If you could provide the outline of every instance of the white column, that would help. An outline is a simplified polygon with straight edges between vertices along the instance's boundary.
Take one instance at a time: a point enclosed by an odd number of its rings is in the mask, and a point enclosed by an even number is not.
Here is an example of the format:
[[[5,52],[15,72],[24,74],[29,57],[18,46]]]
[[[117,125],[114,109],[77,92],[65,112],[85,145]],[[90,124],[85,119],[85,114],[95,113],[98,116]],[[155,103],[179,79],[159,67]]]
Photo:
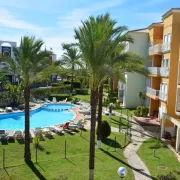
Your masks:
[[[180,146],[180,127],[178,127],[177,130],[176,143],[176,152],[178,153]]]
[[[163,137],[164,131],[164,120],[165,122],[164,118],[164,116],[161,121],[161,139]]]

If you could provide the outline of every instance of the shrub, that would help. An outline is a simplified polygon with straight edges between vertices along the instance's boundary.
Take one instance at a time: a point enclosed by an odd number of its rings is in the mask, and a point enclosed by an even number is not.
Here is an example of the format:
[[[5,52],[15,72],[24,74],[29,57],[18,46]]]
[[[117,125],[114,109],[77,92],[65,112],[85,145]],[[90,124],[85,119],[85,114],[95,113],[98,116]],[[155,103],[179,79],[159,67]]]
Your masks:
[[[101,138],[104,139],[108,137],[111,133],[111,129],[109,123],[106,121],[102,121],[101,124],[100,130]],[[97,132],[98,130],[99,126],[98,128],[97,126]]]
[[[70,95],[66,94],[51,94],[50,93],[49,98],[52,102],[53,97],[57,97],[56,98],[57,101],[61,101],[67,98],[68,101],[71,101],[72,99]]]
[[[42,99],[47,97],[51,94],[53,93],[56,94],[66,94],[70,93],[70,85],[63,85],[65,86],[53,87],[39,88],[31,90],[32,97],[33,95],[35,98],[39,98]]]
[[[149,112],[149,108],[144,106],[138,106],[134,112],[134,115],[140,117],[140,116],[145,117],[147,116]]]
[[[64,81],[64,84],[68,85],[66,84],[71,84],[71,82],[69,81]]]
[[[52,85],[51,83],[52,87],[56,87],[60,86],[60,83],[52,83]]]
[[[177,179],[173,173],[171,171],[170,173],[163,175],[159,175],[157,179],[160,180],[177,180]]]
[[[73,87],[76,88],[81,88],[81,83],[78,81],[74,81],[73,83]]]
[[[75,94],[86,95],[88,95],[88,89],[75,89]]]

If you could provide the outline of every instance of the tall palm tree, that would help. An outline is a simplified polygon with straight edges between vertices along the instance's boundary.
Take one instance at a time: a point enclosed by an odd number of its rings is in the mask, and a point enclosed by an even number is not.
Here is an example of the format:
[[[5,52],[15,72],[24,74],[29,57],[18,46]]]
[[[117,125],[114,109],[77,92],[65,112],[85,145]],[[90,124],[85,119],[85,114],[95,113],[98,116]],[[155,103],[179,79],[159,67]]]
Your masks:
[[[127,52],[128,53],[120,53],[123,49],[119,51],[119,53],[116,52],[116,56],[114,55],[112,55],[108,62],[109,66],[108,67],[109,69],[105,72],[106,76],[113,80],[115,78],[119,79],[125,83],[124,76],[126,72],[137,73],[142,75],[147,76],[149,72],[147,68],[144,65],[146,59],[136,54]],[[102,115],[102,108],[103,90],[103,85],[101,85],[99,89],[99,94],[98,113],[98,127],[101,127]],[[98,142],[99,140],[98,147],[99,148],[101,148],[101,142],[100,144],[101,139],[100,132],[100,128],[98,128],[97,137]],[[112,90],[112,87],[111,88]]]
[[[82,22],[82,26],[75,30],[75,38],[79,41],[77,43],[82,54],[82,58],[86,63],[91,74],[91,84],[90,82],[91,88],[91,119],[90,142],[89,165],[89,180],[94,180],[94,168],[95,146],[95,130],[96,116],[96,112],[98,97],[98,90],[99,86],[103,83],[104,79],[103,73],[106,69],[105,65],[107,60],[115,50],[117,46],[122,39],[121,35],[122,27],[116,27],[116,21],[111,19],[109,14],[99,16],[95,17],[90,16],[88,20]],[[131,39],[128,35],[127,37]]]
[[[43,40],[38,40],[33,37],[24,36],[21,39],[20,47],[16,48],[13,49],[15,57],[15,62],[13,59],[9,58],[2,58],[1,61],[6,61],[10,66],[10,71],[14,72],[14,74],[19,77],[23,84],[24,91],[25,111],[25,143],[24,154],[24,158],[26,162],[31,161],[30,142],[30,136],[29,132],[30,126],[30,113],[29,109],[30,93],[30,85],[36,77],[38,74],[40,72],[46,68],[49,67],[50,63],[49,57],[52,53],[49,51],[42,51],[41,49],[43,44]],[[17,69],[15,70],[17,71],[13,71],[13,70]]]
[[[62,44],[63,50],[65,50],[64,54],[62,56],[62,60],[61,60],[64,64],[66,67],[71,69],[71,95],[73,91],[73,89],[74,75],[75,67],[76,65],[81,67],[82,65],[80,59],[80,54],[77,48],[72,44]]]

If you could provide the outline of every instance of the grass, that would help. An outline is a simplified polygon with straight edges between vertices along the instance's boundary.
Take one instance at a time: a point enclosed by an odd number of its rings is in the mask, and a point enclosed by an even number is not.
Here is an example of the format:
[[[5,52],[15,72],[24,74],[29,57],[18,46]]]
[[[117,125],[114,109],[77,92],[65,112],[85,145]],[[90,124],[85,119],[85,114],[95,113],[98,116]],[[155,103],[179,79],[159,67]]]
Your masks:
[[[134,115],[134,113],[135,109],[121,108],[117,108],[113,110],[116,112],[121,113],[122,111],[122,114],[127,115],[127,112],[130,117],[130,115]]]
[[[112,116],[112,119],[108,118],[110,117],[106,115],[102,117],[102,120],[105,120],[113,127],[119,128],[120,120],[119,118],[121,117],[116,116]],[[128,125],[128,121],[124,118],[121,118],[121,124],[120,128],[123,129],[127,129]]]
[[[166,146],[164,142],[160,141],[161,140],[157,141],[156,139],[150,138],[144,142],[138,151],[138,154],[144,162],[148,168],[152,176],[156,177],[159,175],[168,173],[172,171],[179,171],[180,173],[180,164],[177,159],[173,152]],[[159,166],[166,166],[167,168],[167,170],[162,170],[157,167]],[[156,155],[154,158],[153,153],[153,149],[156,149]],[[180,174],[178,177],[176,173],[177,179],[180,179]]]
[[[72,96],[73,100],[76,98],[81,99],[82,99],[83,102],[85,102],[89,103],[90,101],[90,94],[86,95],[76,95]]]
[[[55,180],[81,180],[88,179],[88,172],[89,150],[89,132],[83,132],[81,137],[80,132],[75,135],[66,134],[65,136],[61,136],[55,135],[53,139],[44,138],[46,139],[39,143],[44,147],[44,151],[38,151],[38,163],[25,164],[23,158],[24,145],[17,142],[13,143],[8,143],[8,145],[0,145],[0,179],[3,180],[25,180],[29,179],[34,180],[40,179]],[[110,137],[102,144],[102,150],[96,148],[95,163],[95,179],[102,180],[107,180],[111,179],[115,180],[119,180],[117,173],[117,169],[121,166],[127,167],[128,175],[125,179],[128,180],[134,180],[133,175],[131,170],[128,166],[126,160],[123,155],[122,148],[127,144],[124,141],[124,135],[119,133],[112,133]],[[2,168],[2,150],[5,149],[5,169]],[[32,143],[31,145],[32,161],[35,162],[35,150]],[[67,143],[67,159],[64,158],[64,149],[65,139]]]

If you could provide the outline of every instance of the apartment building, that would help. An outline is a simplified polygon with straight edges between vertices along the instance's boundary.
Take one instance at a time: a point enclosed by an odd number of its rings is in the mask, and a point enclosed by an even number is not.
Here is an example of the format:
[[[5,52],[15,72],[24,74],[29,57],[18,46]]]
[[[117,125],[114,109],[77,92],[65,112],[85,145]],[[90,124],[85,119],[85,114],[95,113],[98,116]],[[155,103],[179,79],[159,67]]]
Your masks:
[[[131,108],[136,108],[136,107],[141,105],[141,103],[139,97],[139,93],[141,92],[145,93],[146,91],[146,87],[149,80],[146,80],[146,77],[142,75],[140,75],[136,73],[125,73],[125,78],[126,82],[125,84],[120,81],[118,81],[118,98],[124,107]],[[148,44],[148,34],[149,30],[146,28],[144,29],[140,29],[129,31],[128,32],[129,36],[130,34],[134,41],[134,43],[131,43],[127,42],[126,45],[125,52],[132,52],[137,54],[146,58],[148,55],[148,50],[147,52]]]
[[[150,87],[147,87],[147,96],[149,97],[149,101],[150,115],[158,116],[161,121],[161,136],[164,136],[165,133],[170,133],[172,137],[175,137],[176,141],[176,152],[180,151],[180,84],[180,50],[180,8],[172,8],[162,16],[162,22],[152,24],[148,27],[149,31],[149,54],[148,58],[152,63],[152,67],[149,67],[151,80]]]

